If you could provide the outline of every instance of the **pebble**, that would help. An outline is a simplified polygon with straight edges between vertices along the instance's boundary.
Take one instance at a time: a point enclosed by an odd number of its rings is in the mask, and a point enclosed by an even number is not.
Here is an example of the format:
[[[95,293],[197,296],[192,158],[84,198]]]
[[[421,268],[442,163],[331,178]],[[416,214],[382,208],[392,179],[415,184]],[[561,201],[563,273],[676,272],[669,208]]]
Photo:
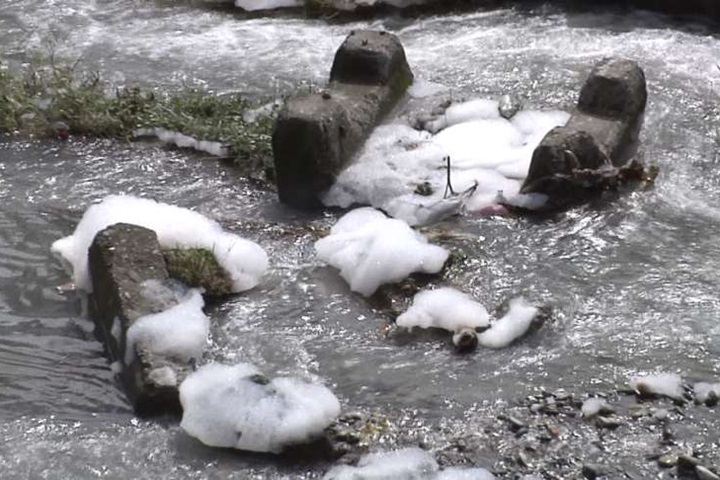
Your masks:
[[[694,471],[699,462],[696,458],[690,456],[684,455],[680,455],[677,460],[677,465],[678,471]]]
[[[677,463],[678,459],[677,455],[670,454],[666,454],[659,457],[657,460],[658,465],[662,468],[670,468],[674,467]]]
[[[586,464],[582,466],[582,474],[586,479],[590,480],[594,480],[604,475],[601,467],[597,465]]]
[[[597,426],[601,428],[611,429],[615,429],[624,423],[620,420],[615,418],[603,417],[598,417],[596,421]]]
[[[708,469],[702,466],[698,465],[695,469],[696,474],[700,480],[720,480],[720,477]]]

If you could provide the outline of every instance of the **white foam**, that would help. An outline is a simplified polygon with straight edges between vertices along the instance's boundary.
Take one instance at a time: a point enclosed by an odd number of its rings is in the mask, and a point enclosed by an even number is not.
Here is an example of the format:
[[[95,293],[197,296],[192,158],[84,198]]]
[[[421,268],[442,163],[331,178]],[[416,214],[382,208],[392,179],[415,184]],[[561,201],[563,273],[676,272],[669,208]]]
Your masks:
[[[486,470],[481,468],[473,468],[467,469],[452,467],[441,471],[433,456],[429,453],[417,447],[412,447],[388,452],[378,452],[365,455],[361,458],[356,466],[341,465],[333,468],[324,475],[323,480],[494,480],[494,476]]]
[[[604,409],[608,407],[607,401],[602,398],[592,397],[584,401],[581,408],[581,413],[584,418],[591,418],[595,416],[599,413]]]
[[[96,234],[108,226],[122,222],[141,226],[154,230],[162,247],[167,248],[204,248],[213,252],[218,262],[229,275],[233,282],[233,291],[238,292],[250,289],[258,284],[268,265],[267,253],[255,243],[224,231],[218,223],[190,210],[132,196],[119,195],[106,197],[102,202],[91,206],[85,213],[76,228],[74,233],[53,243],[51,249],[71,264],[73,279],[78,288],[90,292],[92,288],[88,267],[88,250]]]
[[[149,380],[153,382],[155,385],[165,387],[173,387],[177,386],[177,377],[176,373],[172,368],[168,366],[163,366],[165,367],[156,368],[150,371],[148,375]]]
[[[713,391],[716,396],[720,396],[720,383],[697,382],[694,386],[694,390],[695,398],[696,402],[700,403],[704,403],[708,398]]]
[[[488,348],[504,348],[525,334],[530,327],[538,312],[538,308],[529,303],[522,297],[513,298],[509,303],[509,310],[504,316],[492,324],[491,328],[478,335],[478,344]]]
[[[229,365],[207,364],[188,376],[180,387],[180,399],[183,409],[181,427],[190,435],[210,446],[226,447],[259,452],[279,452],[287,445],[305,442],[319,435],[341,413],[338,399],[324,386],[286,377],[276,378],[268,382],[254,365],[246,364]]]
[[[684,392],[682,384],[682,379],[680,375],[671,373],[661,373],[653,375],[637,376],[631,377],[629,383],[630,387],[636,391],[644,395],[652,395],[665,396],[672,399],[682,400]]]
[[[435,480],[495,480],[495,476],[487,470],[482,468],[468,468],[466,469],[458,467],[450,467],[441,471],[435,478]]]
[[[477,99],[450,106],[443,116],[427,123],[429,129],[437,134],[416,130],[407,125],[396,123],[377,127],[366,143],[357,160],[339,175],[336,182],[323,197],[323,202],[329,206],[347,207],[354,204],[363,204],[382,209],[396,218],[405,219],[410,225],[422,225],[424,218],[432,218],[426,211],[442,204],[447,182],[446,157],[450,157],[452,186],[457,193],[477,184],[474,194],[463,200],[461,207],[469,212],[478,211],[496,202],[499,192],[508,200],[530,209],[539,205],[536,198],[517,197],[522,182],[527,174],[534,149],[548,131],[554,127],[566,123],[569,116],[567,112],[522,110],[509,120],[500,117],[495,100]],[[425,183],[429,185],[432,192],[429,196],[415,193],[418,186]]]
[[[165,311],[140,317],[128,329],[126,337],[125,365],[131,364],[135,356],[135,347],[139,344],[155,354],[167,356],[187,362],[191,360],[200,358],[207,344],[207,339],[209,332],[209,319],[203,312],[204,301],[199,290],[193,288],[180,303]]]
[[[381,284],[401,281],[413,272],[436,273],[440,271],[449,255],[447,251],[439,246],[431,245],[423,235],[413,230],[403,221],[388,218],[380,211],[368,207],[356,209],[347,213],[332,227],[330,235],[317,241],[315,247],[318,258],[340,270],[340,275],[349,283],[351,290],[366,296],[371,295]]]
[[[489,315],[484,306],[475,300],[471,296],[449,287],[423,291],[416,294],[410,308],[405,312],[396,318],[397,326],[408,328],[418,327],[423,328],[442,328],[454,332],[464,328],[481,328],[489,326]]]
[[[142,128],[135,130],[134,135],[136,138],[143,137],[156,137],[160,140],[170,145],[175,145],[181,148],[191,148],[196,150],[205,152],[216,157],[228,157],[230,153],[228,146],[220,142],[205,140],[198,140],[192,137],[179,132],[173,131],[160,127],[153,128]]]
[[[299,7],[304,5],[305,0],[235,0],[235,6],[239,7],[247,11],[251,11],[268,10],[282,8]]]

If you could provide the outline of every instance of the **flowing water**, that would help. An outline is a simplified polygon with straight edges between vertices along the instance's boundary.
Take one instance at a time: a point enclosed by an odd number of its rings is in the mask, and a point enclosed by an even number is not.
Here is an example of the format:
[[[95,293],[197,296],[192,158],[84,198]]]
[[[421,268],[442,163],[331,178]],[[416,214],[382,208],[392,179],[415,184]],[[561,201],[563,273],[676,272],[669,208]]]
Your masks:
[[[681,373],[686,379],[720,380],[720,256],[715,235],[720,230],[720,71],[717,67],[720,38],[707,28],[641,12],[569,13],[547,8],[525,11],[510,9],[411,19],[390,17],[359,23],[334,24],[286,16],[253,19],[176,4],[133,0],[4,0],[0,12],[0,41],[6,61],[25,62],[31,50],[51,46],[59,57],[77,58],[119,84],[165,85],[202,84],[215,91],[238,90],[269,97],[304,84],[324,82],[336,48],[351,28],[385,28],[399,34],[417,78],[451,87],[460,96],[493,96],[512,91],[532,107],[570,109],[590,66],[605,55],[620,55],[638,60],[647,74],[649,98],[642,141],[644,159],[661,167],[655,188],[584,206],[547,220],[460,218],[443,226],[457,235],[450,243],[468,255],[450,280],[492,307],[520,292],[553,306],[553,321],[531,337],[510,348],[457,357],[443,340],[391,341],[380,333],[385,320],[312,255],[313,235],[304,225],[329,226],[337,214],[300,215],[277,204],[274,194],[237,178],[234,168],[206,158],[145,144],[71,140],[65,143],[2,141],[0,148],[0,467],[2,478],[295,478],[318,475],[324,467],[279,464],[271,459],[210,450],[184,435],[172,422],[167,425],[135,419],[92,332],[81,298],[58,295],[53,287],[68,280],[59,261],[48,253],[52,241],[71,232],[87,204],[112,193],[132,193],[196,209],[260,243],[270,254],[272,267],[260,288],[210,309],[214,324],[210,357],[225,361],[251,361],[268,372],[317,377],[332,387],[348,410],[382,411],[397,416],[411,414],[417,424],[432,429],[499,401],[514,401],[539,386],[577,391],[612,388],[633,374],[663,370]]]

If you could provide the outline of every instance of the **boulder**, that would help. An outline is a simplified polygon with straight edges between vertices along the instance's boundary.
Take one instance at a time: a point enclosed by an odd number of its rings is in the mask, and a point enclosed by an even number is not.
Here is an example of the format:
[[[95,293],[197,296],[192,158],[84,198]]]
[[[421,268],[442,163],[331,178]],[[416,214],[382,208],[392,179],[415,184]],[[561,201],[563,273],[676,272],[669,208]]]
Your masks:
[[[122,362],[125,356],[126,336],[129,327],[139,318],[146,315],[163,311],[178,303],[173,295],[149,295],[146,282],[154,281],[155,288],[165,286],[167,291],[171,291],[170,280],[163,255],[155,232],[146,228],[129,224],[118,223],[104,229],[97,234],[88,252],[93,291],[90,299],[96,323],[96,332],[105,345],[111,360]],[[152,354],[142,345],[137,345],[134,360],[128,365],[124,365],[122,377],[128,396],[139,414],[175,413],[180,411],[178,385],[189,372],[190,366],[179,363],[173,359]]]
[[[577,106],[566,125],[552,130],[545,136],[533,153],[530,167],[522,189],[522,193],[541,193],[556,197],[569,197],[573,200],[585,190],[596,190],[613,184],[611,177],[615,175],[625,175],[630,160],[636,152],[637,144],[647,99],[647,92],[644,74],[636,62],[624,59],[608,58],[596,64],[581,90]],[[636,172],[636,164],[631,171]]]
[[[396,36],[387,32],[371,31],[352,31],[335,55],[328,86],[323,92],[300,95],[289,99],[279,114],[274,127],[272,144],[279,198],[282,202],[297,208],[310,208],[320,206],[322,193],[330,187],[376,125],[394,106],[412,82],[413,76],[407,62],[403,48]]]

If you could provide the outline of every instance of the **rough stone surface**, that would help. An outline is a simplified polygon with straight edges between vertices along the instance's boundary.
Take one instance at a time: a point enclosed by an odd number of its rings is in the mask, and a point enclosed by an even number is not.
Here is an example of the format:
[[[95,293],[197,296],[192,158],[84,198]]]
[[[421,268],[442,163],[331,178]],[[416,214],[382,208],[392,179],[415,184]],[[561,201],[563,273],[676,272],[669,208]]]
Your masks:
[[[626,167],[636,151],[639,132],[642,124],[647,98],[646,81],[642,70],[634,61],[609,57],[596,64],[581,90],[577,107],[565,126],[556,128],[549,132],[534,152],[529,171],[521,191],[526,193],[537,192],[555,196],[562,193],[554,180],[562,176],[564,185],[573,186],[566,194],[574,196],[583,190],[596,188],[593,179],[605,181],[609,175],[621,172],[620,167]],[[602,175],[588,175],[589,172],[602,172]]]
[[[128,328],[140,317],[165,310],[174,304],[173,300],[145,297],[142,283],[148,280],[155,280],[165,283],[170,281],[161,249],[154,231],[139,226],[119,223],[108,227],[97,234],[89,250],[89,265],[93,286],[93,293],[91,297],[98,335],[107,347],[108,354],[113,361],[122,361],[125,350],[125,339]],[[188,372],[189,367],[149,353],[141,344],[136,347],[137,354],[133,363],[124,366],[122,377],[129,397],[139,414],[178,412],[180,408],[177,386]],[[175,374],[176,382],[168,382],[167,370],[157,370],[168,367]]]
[[[396,36],[385,32],[367,31],[352,31],[336,54],[328,87],[324,92],[297,96],[288,100],[276,120],[272,142],[279,197],[282,202],[298,208],[312,208],[320,205],[320,195],[331,186],[340,172],[358,150],[373,128],[394,105],[410,84],[413,78],[402,47]]]
[[[630,60],[618,58],[606,58],[596,64],[582,88],[578,102],[578,110],[587,114],[612,119],[633,120],[642,115],[646,106],[647,96],[646,83],[644,73],[637,63]]]

